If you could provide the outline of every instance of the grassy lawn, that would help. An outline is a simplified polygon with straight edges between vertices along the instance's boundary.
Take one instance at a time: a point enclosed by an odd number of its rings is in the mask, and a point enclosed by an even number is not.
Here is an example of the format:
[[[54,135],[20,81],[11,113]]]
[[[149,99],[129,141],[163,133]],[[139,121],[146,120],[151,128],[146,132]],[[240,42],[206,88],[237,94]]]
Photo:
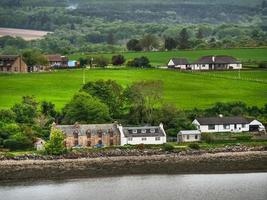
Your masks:
[[[157,52],[135,52],[131,53],[127,52],[119,53],[105,53],[100,55],[102,55],[109,58],[116,54],[123,54],[127,60],[133,59],[133,58],[137,57],[144,56],[148,57],[151,62],[152,66],[166,66],[170,58],[179,57],[183,57],[187,58],[191,61],[195,61],[196,60],[202,56],[211,55],[226,55],[233,56],[242,61],[243,62],[252,62],[267,61],[267,48],[249,48],[247,49],[232,49],[210,50],[201,50],[179,51]],[[91,56],[96,56],[96,54],[88,54],[89,55],[81,54],[76,54],[68,56],[71,59],[79,59],[80,57]]]
[[[219,78],[202,75],[196,75],[189,73],[184,73],[177,71],[153,69],[124,69],[116,70],[108,69],[104,70],[98,69],[89,69],[85,71],[86,81],[91,81],[101,79],[107,80],[108,79],[116,80],[125,87],[134,81],[143,80],[162,80],[164,83],[164,102],[172,103],[183,109],[190,109],[196,107],[201,108],[205,108],[210,106],[217,102],[243,101],[249,105],[253,105],[262,106],[267,103],[267,84],[251,81]],[[23,95],[33,95],[39,100],[44,100],[51,101],[56,104],[57,109],[62,108],[70,99],[82,86],[82,70],[62,70],[64,71],[42,73],[20,74],[0,74],[0,108],[10,108],[14,103],[19,102]],[[266,71],[252,71],[248,72],[240,72],[252,76],[267,80],[267,75]],[[231,76],[235,76],[237,72],[219,72]]]

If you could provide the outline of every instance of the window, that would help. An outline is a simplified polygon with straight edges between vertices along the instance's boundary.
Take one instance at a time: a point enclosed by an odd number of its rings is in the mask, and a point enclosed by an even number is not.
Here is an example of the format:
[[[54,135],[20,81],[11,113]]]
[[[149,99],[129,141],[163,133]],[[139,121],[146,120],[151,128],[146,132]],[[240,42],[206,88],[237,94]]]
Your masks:
[[[160,137],[155,137],[156,142],[157,141],[160,141]]]
[[[145,137],[141,139],[143,140],[141,141],[146,141],[148,139]]]
[[[190,139],[190,135],[188,135],[186,137],[188,141]]]
[[[79,144],[78,141],[79,140],[74,140],[74,146],[77,146]]]
[[[73,135],[76,140],[78,137],[78,131],[74,131]]]
[[[136,134],[137,132],[137,130],[135,129],[131,131],[133,132],[132,133]]]
[[[225,129],[230,129],[230,125],[228,124],[224,124],[223,127]]]
[[[234,129],[237,129],[237,124],[234,124]]]
[[[87,138],[91,138],[91,132],[89,130],[86,132]]]
[[[109,130],[109,133],[110,137],[113,137],[114,133],[113,134],[113,130]]]
[[[132,141],[133,139],[134,138],[130,137],[129,136],[128,141]]]
[[[114,144],[113,139],[110,139],[110,146],[113,146]]]
[[[146,129],[142,129],[141,132],[142,133],[146,133]]]
[[[91,141],[87,141],[87,146],[90,147],[91,145]]]
[[[242,124],[242,128],[246,128],[246,125],[244,124]]]
[[[208,125],[208,129],[211,130],[215,130],[215,125]]]
[[[155,129],[150,129],[150,133],[155,133]]]
[[[198,135],[195,135],[195,140],[199,139],[198,138]]]
[[[98,132],[98,137],[101,138],[102,138],[102,132]]]

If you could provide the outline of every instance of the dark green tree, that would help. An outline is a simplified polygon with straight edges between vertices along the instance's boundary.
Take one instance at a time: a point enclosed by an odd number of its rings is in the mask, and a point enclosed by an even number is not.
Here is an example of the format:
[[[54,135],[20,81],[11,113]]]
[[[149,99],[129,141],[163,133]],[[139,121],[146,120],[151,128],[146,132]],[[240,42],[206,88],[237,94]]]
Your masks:
[[[190,39],[189,34],[186,28],[183,28],[179,34],[179,38],[178,43],[180,49],[186,49],[190,48],[189,37]]]
[[[170,50],[175,49],[177,46],[177,41],[175,39],[168,37],[166,39],[165,37],[164,45],[165,49]]]
[[[135,39],[132,39],[128,41],[126,47],[127,45],[127,49],[130,51],[142,51],[142,47],[139,40]]]
[[[121,65],[125,63],[126,60],[125,59],[123,55],[116,55],[112,56],[112,64],[118,66],[116,65]]]

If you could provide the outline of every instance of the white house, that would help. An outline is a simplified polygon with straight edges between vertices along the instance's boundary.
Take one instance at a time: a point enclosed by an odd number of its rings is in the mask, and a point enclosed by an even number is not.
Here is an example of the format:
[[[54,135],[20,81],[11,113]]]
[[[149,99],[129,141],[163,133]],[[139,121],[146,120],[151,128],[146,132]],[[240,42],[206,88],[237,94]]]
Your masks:
[[[218,70],[237,69],[242,69],[242,65],[240,61],[231,56],[226,56],[220,55],[218,56],[205,56],[200,58],[200,59],[193,63],[189,65],[190,69],[193,70]]]
[[[261,131],[265,131],[265,129],[262,123],[256,120],[253,120],[242,117],[207,117],[205,118],[197,118],[191,123],[194,125],[202,132],[216,133],[217,132],[247,132],[252,131],[250,132]]]
[[[158,125],[160,126],[154,126],[134,127],[124,127],[120,126],[118,127],[120,130],[121,134],[120,141],[121,139],[121,144],[122,146],[128,144],[132,145],[143,144],[161,144],[166,143],[166,134],[162,124]]]
[[[188,68],[189,64],[188,60],[185,58],[173,58],[171,59],[170,59],[167,66],[168,66],[168,68],[182,69],[185,70]]]
[[[181,130],[177,135],[177,142],[196,142],[201,140],[201,131],[197,130]]]

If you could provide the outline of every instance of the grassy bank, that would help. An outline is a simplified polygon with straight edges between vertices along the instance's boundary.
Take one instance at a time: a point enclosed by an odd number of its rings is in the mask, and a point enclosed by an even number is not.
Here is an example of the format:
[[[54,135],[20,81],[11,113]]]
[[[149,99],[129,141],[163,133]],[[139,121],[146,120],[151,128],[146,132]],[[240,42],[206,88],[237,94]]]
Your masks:
[[[93,69],[85,72],[86,81],[92,81],[102,79],[106,80],[109,79],[116,80],[125,87],[134,81],[147,80],[162,80],[164,84],[164,102],[176,104],[178,108],[184,109],[199,108],[206,108],[213,105],[216,102],[221,102],[242,101],[250,105],[262,106],[267,103],[267,84],[248,80],[239,80],[235,79],[238,75],[236,71],[228,72],[217,72],[229,78],[215,77],[209,76],[204,73],[199,75],[192,73],[184,73],[176,71],[151,69],[146,70],[142,69],[101,70]],[[64,70],[56,72],[23,74],[0,74],[0,108],[8,108],[20,101],[21,97],[25,95],[34,95],[39,100],[44,100],[51,101],[56,104],[57,109],[62,108],[70,99],[82,86],[82,78],[83,74],[82,70]],[[241,78],[250,77],[257,78],[261,80],[267,80],[267,71],[241,71]]]

